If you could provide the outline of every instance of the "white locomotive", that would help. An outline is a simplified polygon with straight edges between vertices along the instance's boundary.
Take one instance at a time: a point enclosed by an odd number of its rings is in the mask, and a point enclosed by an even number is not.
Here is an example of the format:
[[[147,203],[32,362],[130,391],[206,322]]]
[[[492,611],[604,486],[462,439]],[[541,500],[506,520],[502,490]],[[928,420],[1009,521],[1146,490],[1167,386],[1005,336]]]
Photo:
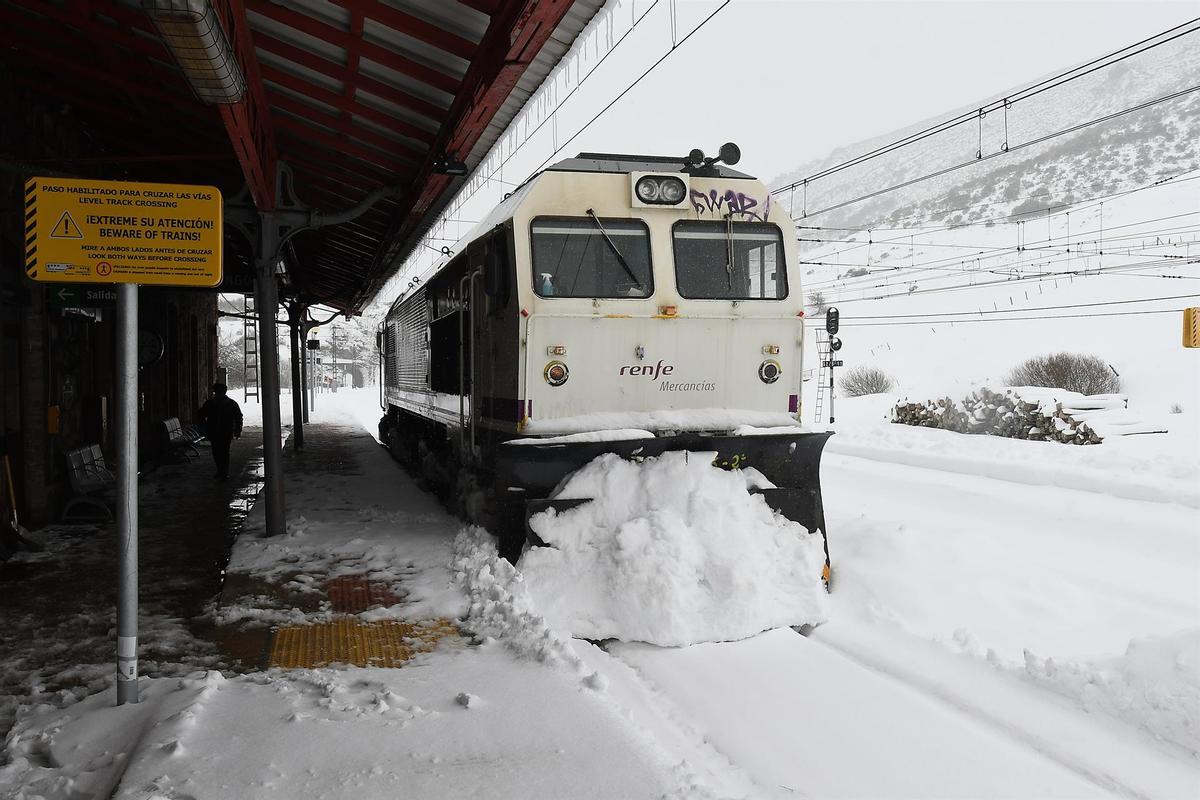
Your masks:
[[[606,451],[630,457],[680,450],[717,453],[715,464],[729,468],[754,466],[779,488],[763,491],[769,504],[810,529],[825,532],[819,485],[819,459],[828,434],[804,432],[799,426],[804,317],[793,222],[760,181],[716,162],[737,163],[737,147],[727,144],[715,160],[695,150],[686,159],[586,153],[556,164],[526,181],[470,232],[428,280],[393,303],[379,334],[383,378],[381,440],[450,498],[463,497],[462,476],[491,488],[490,523],[501,538],[501,553],[515,558],[525,540],[524,518],[542,507],[580,503],[545,499],[564,476]]]

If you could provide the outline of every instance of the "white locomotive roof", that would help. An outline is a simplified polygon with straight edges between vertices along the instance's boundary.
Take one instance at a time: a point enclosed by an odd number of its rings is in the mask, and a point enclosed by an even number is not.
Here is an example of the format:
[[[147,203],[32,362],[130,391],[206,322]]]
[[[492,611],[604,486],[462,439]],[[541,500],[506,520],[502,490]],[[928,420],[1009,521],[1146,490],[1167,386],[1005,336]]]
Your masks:
[[[701,166],[689,166],[685,157],[675,156],[656,156],[621,154],[593,153],[580,153],[574,158],[564,159],[547,168],[546,171],[590,172],[611,173],[653,172],[664,173],[674,172],[690,174],[696,177],[711,177],[731,179],[756,180],[753,176],[735,170],[720,164],[712,164]]]
[[[454,244],[451,250],[452,255],[439,261],[430,275],[436,275],[471,242],[483,237],[495,227],[513,218],[516,210],[538,180],[550,172],[573,172],[623,174],[634,172],[689,173],[697,177],[718,177],[727,179],[756,180],[754,177],[719,164],[714,164],[689,170],[682,157],[591,153],[583,152],[572,158],[562,160],[533,175],[510,194]],[[405,299],[405,294],[392,303],[392,308]]]
[[[517,207],[535,183],[548,172],[580,172],[622,174],[634,172],[689,172],[685,167],[685,160],[681,157],[591,153],[583,152],[572,158],[562,160],[533,175],[500,203],[488,215],[456,242],[455,253],[459,252],[462,245],[476,240],[496,226],[512,218]],[[712,164],[698,170],[689,171],[697,177],[716,177],[732,179],[757,180],[753,177],[719,164]]]

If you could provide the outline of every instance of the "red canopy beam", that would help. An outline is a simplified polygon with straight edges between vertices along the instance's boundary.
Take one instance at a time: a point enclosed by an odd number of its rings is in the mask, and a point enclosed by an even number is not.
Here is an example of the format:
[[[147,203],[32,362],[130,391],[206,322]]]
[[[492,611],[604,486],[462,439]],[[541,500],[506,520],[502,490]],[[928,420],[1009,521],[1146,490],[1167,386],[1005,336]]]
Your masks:
[[[382,249],[372,265],[373,278],[357,293],[356,302],[375,290],[380,271],[395,258],[397,249],[411,237],[418,223],[450,184],[452,177],[433,173],[433,161],[443,154],[464,157],[479,139],[517,82],[548,40],[571,6],[573,0],[524,0],[512,4],[493,18],[479,48],[479,56],[474,60],[452,105],[443,131],[420,172],[416,183],[421,189],[415,197],[409,195],[404,199],[411,212],[394,222],[388,238],[388,246]]]
[[[290,130],[282,130],[279,142],[280,149],[288,163],[303,165],[312,170],[322,170],[332,167],[370,188],[395,183],[394,175],[383,167],[363,161],[341,150],[328,149],[325,145],[292,134]]]
[[[342,191],[359,197],[351,205],[356,204],[367,194],[367,190],[374,189],[387,184],[383,179],[365,176],[347,167],[341,162],[329,160],[313,163],[297,158],[290,158],[289,148],[284,144],[285,159],[297,174],[305,176],[306,180],[320,179],[329,184],[342,187]],[[298,183],[296,191],[303,196],[307,183]]]
[[[344,81],[342,96],[346,101],[354,102],[357,90],[356,79],[359,71],[360,59],[359,50],[356,49],[348,52],[347,63],[347,69],[351,76],[351,80]],[[358,11],[350,11],[350,17],[349,30],[351,35],[361,40],[363,35],[365,19],[362,13]],[[352,115],[347,111],[343,109],[343,117],[352,122]]]
[[[355,204],[373,190],[388,183],[381,178],[361,175],[339,163],[328,161],[313,164],[303,158],[289,162],[295,170],[334,186],[341,187],[340,191],[346,192],[350,196],[356,196]],[[377,208],[389,205],[395,201],[387,198],[372,208]]]
[[[264,65],[261,70],[264,81],[286,88],[334,107],[350,115],[355,115],[367,119],[425,143],[431,143],[435,137],[434,133],[399,119],[385,112],[363,105],[346,96],[315,85],[301,77]],[[273,105],[283,95],[272,91],[271,96]],[[353,84],[347,82],[347,86],[353,88]]]
[[[449,115],[454,124],[444,126],[443,131],[453,131],[446,139],[443,149],[447,155],[464,156],[479,138],[514,87],[571,6],[571,0],[526,0],[501,15],[494,17],[481,45],[481,58],[473,63],[464,83],[465,90],[456,98]],[[432,164],[427,162],[428,180],[413,206],[413,216],[424,214],[450,182],[449,176],[432,175]],[[440,155],[435,147],[434,158]]]
[[[359,15],[372,19],[399,32],[406,34],[470,62],[476,50],[476,43],[447,31],[431,23],[375,0],[332,0],[333,3]]]
[[[320,55],[302,49],[257,30],[254,35],[256,45],[263,50],[346,84],[357,85],[358,89],[378,97],[396,105],[413,111],[435,122],[440,121],[446,113],[447,109],[392,86],[362,74],[356,74],[341,64],[331,61]]]
[[[214,6],[231,42],[237,62],[240,66],[246,83],[246,91],[243,100],[236,104],[220,106],[220,114],[230,141],[237,156],[256,207],[261,211],[270,211],[275,208],[277,167],[277,154],[270,114],[256,53],[242,0],[218,0]]]
[[[377,147],[387,153],[414,160],[423,156],[428,152],[427,148],[418,148],[409,142],[393,138],[356,124],[328,111],[290,96],[276,93],[271,100],[272,107],[297,116],[303,120],[329,128],[351,139]]]
[[[502,0],[459,0],[460,3],[466,6],[490,16],[494,15]]]
[[[319,144],[335,152],[342,152],[376,167],[380,167],[390,173],[409,174],[414,170],[414,165],[399,160],[385,153],[360,145],[343,141],[333,134],[304,123],[296,118],[277,114],[273,118],[277,127],[282,131],[286,130],[298,137]]]
[[[361,56],[434,87],[453,94],[461,84],[455,77],[411,60],[385,47],[356,38],[349,33],[300,12],[285,8],[265,0],[247,0],[246,7],[252,11],[293,29],[343,48],[348,51],[357,50]]]

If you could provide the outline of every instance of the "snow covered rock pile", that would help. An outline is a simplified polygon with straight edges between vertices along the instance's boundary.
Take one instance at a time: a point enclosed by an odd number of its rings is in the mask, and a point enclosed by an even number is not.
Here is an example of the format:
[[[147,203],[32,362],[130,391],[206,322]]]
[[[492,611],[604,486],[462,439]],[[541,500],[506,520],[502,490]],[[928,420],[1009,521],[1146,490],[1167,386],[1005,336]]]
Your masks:
[[[745,638],[771,628],[825,621],[828,599],[820,579],[824,557],[821,537],[771,511],[761,496],[751,494],[747,485],[763,486],[766,480],[754,470],[726,471],[711,466],[714,454],[675,452],[633,463],[611,454],[599,457],[570,477],[555,496],[562,499],[588,498],[592,501],[559,513],[549,510],[530,517],[530,528],[550,546],[529,548],[518,565],[529,591],[552,628],[590,639],[620,638],[670,646]]]
[[[953,431],[1039,441],[1053,441],[1080,445],[1101,443],[1108,431],[1098,430],[1094,423],[1126,408],[1127,400],[1123,395],[1100,395],[1088,396],[1064,390],[1035,387],[1009,387],[1001,390],[979,389],[959,403],[948,397],[922,402],[899,401],[892,411],[892,422]],[[1113,428],[1114,433],[1131,432]],[[1111,419],[1118,426],[1122,420]]]

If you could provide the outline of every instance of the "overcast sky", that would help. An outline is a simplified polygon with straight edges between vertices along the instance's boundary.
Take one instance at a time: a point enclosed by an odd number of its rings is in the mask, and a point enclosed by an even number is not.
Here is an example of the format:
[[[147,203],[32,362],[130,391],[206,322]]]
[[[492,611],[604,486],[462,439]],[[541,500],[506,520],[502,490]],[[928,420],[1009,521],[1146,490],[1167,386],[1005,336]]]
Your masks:
[[[846,145],[969,105],[1014,86],[1086,61],[1200,16],[1200,0],[1138,0],[1134,2],[1017,2],[1013,0],[959,0],[952,2],[789,0],[735,0],[564,151],[565,155],[580,151],[684,153],[697,146],[712,154],[725,139],[737,142],[743,150],[743,170],[767,179]],[[612,96],[626,74],[644,71],[649,60],[630,56],[608,65],[586,92]],[[679,30],[685,32],[720,3],[709,0],[678,0]],[[639,41],[622,44],[662,50],[670,17],[667,13]],[[570,102],[591,103],[582,93]],[[653,12],[669,11],[665,1]]]

